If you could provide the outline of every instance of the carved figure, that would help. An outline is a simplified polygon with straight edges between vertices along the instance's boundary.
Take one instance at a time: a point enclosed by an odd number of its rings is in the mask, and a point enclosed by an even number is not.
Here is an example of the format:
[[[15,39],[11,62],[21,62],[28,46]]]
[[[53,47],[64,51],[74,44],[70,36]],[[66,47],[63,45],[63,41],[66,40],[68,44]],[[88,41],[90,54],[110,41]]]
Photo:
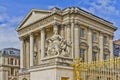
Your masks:
[[[69,53],[68,47],[72,46],[71,45],[71,42],[67,42],[64,38],[59,35],[58,35],[57,31],[55,31],[53,36],[51,38],[47,39],[48,44],[47,51],[47,55],[49,56],[56,55],[60,55],[63,50],[65,52],[63,53],[67,53],[65,55]]]

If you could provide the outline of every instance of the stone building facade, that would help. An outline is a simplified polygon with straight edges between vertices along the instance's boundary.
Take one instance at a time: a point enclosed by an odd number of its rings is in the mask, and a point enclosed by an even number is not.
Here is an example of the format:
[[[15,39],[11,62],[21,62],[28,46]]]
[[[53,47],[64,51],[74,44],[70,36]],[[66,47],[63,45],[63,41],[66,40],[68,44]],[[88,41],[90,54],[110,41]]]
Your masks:
[[[113,52],[115,57],[120,57],[120,39],[116,40],[113,42]]]
[[[18,31],[21,47],[21,52],[20,57],[21,55],[20,67],[19,80],[45,80],[49,79],[54,80],[73,80],[73,69],[70,65],[75,57],[76,59],[80,58],[85,62],[100,61],[108,59],[113,58],[113,38],[114,34],[113,33],[116,29],[111,22],[109,22],[92,14],[85,11],[77,7],[69,7],[62,10],[58,8],[55,7],[50,10],[44,10],[32,9],[28,14],[22,21],[18,26],[16,30]]]
[[[20,67],[20,50],[13,48],[5,48],[1,50],[0,51],[0,80],[18,80],[18,74]]]

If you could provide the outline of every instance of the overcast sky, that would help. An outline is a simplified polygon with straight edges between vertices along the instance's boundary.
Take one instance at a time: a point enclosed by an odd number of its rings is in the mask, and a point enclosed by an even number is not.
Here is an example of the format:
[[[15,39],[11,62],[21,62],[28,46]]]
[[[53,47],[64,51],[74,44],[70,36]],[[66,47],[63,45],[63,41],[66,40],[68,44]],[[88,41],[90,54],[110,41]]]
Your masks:
[[[17,26],[23,18],[32,8],[43,9],[49,9],[53,7],[57,7],[63,9],[70,6],[75,6],[80,7],[80,8],[85,10],[107,20],[113,23],[118,29],[115,33],[114,41],[115,40],[120,38],[120,6],[120,0],[0,0],[0,49],[8,47],[19,48],[19,41],[17,33],[15,30]]]

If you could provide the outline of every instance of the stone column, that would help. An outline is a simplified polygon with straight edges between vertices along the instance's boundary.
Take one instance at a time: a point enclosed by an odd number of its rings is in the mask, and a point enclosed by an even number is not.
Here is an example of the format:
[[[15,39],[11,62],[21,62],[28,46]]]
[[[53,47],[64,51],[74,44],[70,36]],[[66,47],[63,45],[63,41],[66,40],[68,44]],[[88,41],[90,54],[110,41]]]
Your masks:
[[[70,23],[68,23],[67,25],[66,23],[67,31],[67,40],[68,42],[72,40],[70,39],[71,37],[70,38],[71,34]]]
[[[66,32],[67,36],[66,34],[67,42],[71,42],[71,28],[70,23],[67,23],[66,26],[67,32],[66,30],[67,34]],[[68,49],[68,53],[71,58],[72,56],[71,51],[72,51],[70,47]],[[71,46],[72,46],[72,45],[71,44]]]
[[[26,63],[27,67],[28,69],[30,66],[30,56],[29,58],[30,54],[30,50],[29,45],[30,47],[29,40],[28,39],[30,38],[27,38],[26,43],[26,52],[27,58],[26,56],[27,60],[26,61],[27,65]]]
[[[88,32],[88,46],[89,44],[88,53],[88,62],[91,62],[92,60],[92,31],[89,27]]]
[[[45,54],[45,29],[43,27],[41,30],[41,59],[43,59]]]
[[[57,32],[58,35],[58,24],[56,23],[54,23],[53,28],[53,32]]]
[[[80,29],[79,24],[76,23],[74,29],[74,41],[75,53],[75,58],[78,59],[80,58],[80,45],[79,47],[80,41],[80,37],[79,32],[80,34]]]
[[[24,68],[23,61],[24,63],[24,58],[23,53],[24,55],[23,51],[24,53],[24,42],[23,38],[20,38],[20,68],[23,69]]]
[[[72,19],[71,24],[71,36],[72,48],[71,52],[72,50],[72,58],[75,58],[74,47],[74,23]]]
[[[63,35],[65,34],[64,31],[64,25],[61,25],[61,30],[60,34],[62,37],[66,37]]]
[[[33,51],[34,47],[33,49],[34,45],[33,47],[34,43],[34,37],[32,32],[30,35],[30,66],[33,66],[33,55],[34,49]]]
[[[99,58],[100,56],[100,61],[104,60],[103,59],[103,33],[100,33],[99,43],[100,49],[100,55]]]
[[[113,52],[113,36],[110,36],[109,43],[110,56],[110,60],[111,59],[114,57]]]

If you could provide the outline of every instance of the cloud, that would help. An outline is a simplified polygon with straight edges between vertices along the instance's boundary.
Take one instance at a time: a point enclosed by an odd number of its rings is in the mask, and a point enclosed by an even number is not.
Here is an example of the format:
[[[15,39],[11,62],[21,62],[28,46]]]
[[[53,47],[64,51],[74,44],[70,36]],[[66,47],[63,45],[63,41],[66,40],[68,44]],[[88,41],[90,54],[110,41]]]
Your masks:
[[[17,34],[14,28],[14,27],[9,26],[9,24],[2,24],[2,27],[0,27],[0,49],[10,47],[19,48],[19,42]],[[0,26],[1,26],[1,25],[0,24]]]
[[[11,47],[15,48],[19,48],[19,41],[17,33],[15,29],[16,25],[21,21],[23,17],[21,16],[11,16],[5,12],[3,11],[4,12],[0,12],[0,49],[5,48]]]
[[[120,29],[119,29],[120,23],[119,25],[120,18],[119,20],[120,16],[120,10],[118,8],[118,3],[119,5],[118,0],[95,0],[97,1],[89,0],[81,0],[79,3],[79,5],[85,5],[81,7],[83,8],[81,9],[83,9],[92,13],[96,15],[109,21],[113,23],[113,25],[114,25],[119,28],[118,29],[116,32],[115,30],[115,35],[114,39],[116,39],[120,38],[119,36],[120,34]]]

